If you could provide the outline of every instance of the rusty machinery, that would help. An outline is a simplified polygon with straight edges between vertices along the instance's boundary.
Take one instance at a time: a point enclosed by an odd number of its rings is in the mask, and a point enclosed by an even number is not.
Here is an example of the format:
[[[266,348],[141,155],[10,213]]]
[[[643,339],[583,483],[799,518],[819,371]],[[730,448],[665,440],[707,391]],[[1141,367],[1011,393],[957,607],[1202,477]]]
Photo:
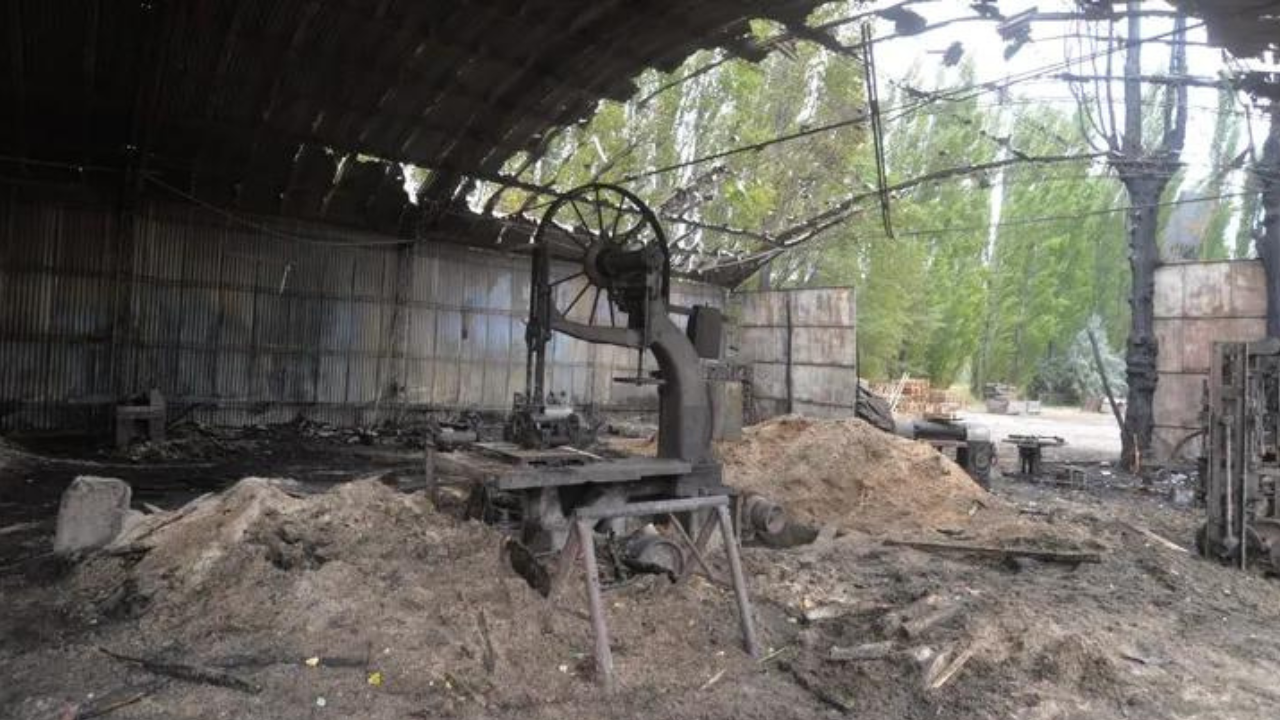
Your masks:
[[[598,677],[608,686],[612,681],[612,662],[600,596],[601,581],[595,546],[608,548],[607,559],[619,554],[630,568],[683,576],[696,564],[705,574],[713,574],[704,552],[715,529],[721,531],[746,647],[754,655],[757,649],[730,508],[751,519],[769,512],[734,501],[732,491],[722,484],[721,465],[712,457],[712,398],[701,359],[719,356],[722,321],[714,307],[677,308],[670,304],[671,261],[665,235],[653,212],[631,192],[617,186],[592,184],[568,192],[550,205],[534,236],[529,317],[526,334],[528,354],[526,392],[518,398],[511,422],[525,447],[547,447],[570,441],[577,427],[566,399],[548,396],[547,375],[550,357],[566,349],[556,347],[555,333],[590,342],[635,350],[634,372],[614,381],[657,387],[659,419],[656,456],[606,460],[591,457],[545,465],[531,464],[490,480],[485,490],[513,511],[518,537],[507,544],[513,566],[544,594],[552,594],[580,559],[587,578],[589,604],[595,633]],[[671,318],[671,312],[688,315],[688,330],[682,330]],[[647,372],[644,358],[647,351],[656,359],[657,372]]]
[[[1201,554],[1244,567],[1256,558],[1280,573],[1280,508],[1276,492],[1280,479],[1280,339],[1270,338],[1255,342],[1216,343],[1210,373],[1204,392],[1201,487],[1206,508],[1206,521],[1197,533],[1196,544]]]

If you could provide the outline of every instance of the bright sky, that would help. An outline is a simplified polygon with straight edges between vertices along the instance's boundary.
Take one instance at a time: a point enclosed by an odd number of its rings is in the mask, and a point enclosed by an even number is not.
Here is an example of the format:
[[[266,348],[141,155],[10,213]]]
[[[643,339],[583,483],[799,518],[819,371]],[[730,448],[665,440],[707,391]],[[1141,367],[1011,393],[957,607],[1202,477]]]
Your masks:
[[[1069,47],[1073,55],[1081,54],[1079,42],[1059,38],[1077,31],[1080,25],[1072,22],[1035,22],[1032,28],[1032,41],[1021,48],[1008,62],[1003,58],[1005,43],[998,35],[995,22],[961,22],[914,36],[882,41],[875,48],[882,97],[889,95],[888,79],[902,79],[914,63],[921,63],[922,77],[932,79],[941,62],[941,52],[957,40],[964,45],[965,57],[973,63],[979,82],[995,81],[1052,67],[1054,73],[1066,71],[1087,74],[1095,72],[1089,63],[1078,63],[1063,69]],[[1209,141],[1212,135],[1217,103],[1216,88],[1191,88],[1189,95],[1190,119],[1183,159],[1187,165],[1188,181],[1209,173]],[[1010,92],[1015,98],[1032,99],[1072,109],[1076,106],[1065,81],[1047,78],[1011,85]],[[925,17],[931,26],[945,20],[977,16],[966,1],[942,0],[911,5],[909,9]],[[1212,78],[1229,68],[1219,49],[1192,45],[1188,49],[1188,70],[1192,76]],[[1079,12],[1075,3],[1063,0],[1000,0],[997,7],[1007,17],[1037,7],[1041,12]],[[1143,45],[1143,64],[1145,73],[1166,74],[1169,56],[1167,44],[1151,43]],[[1143,38],[1168,33],[1172,28],[1172,19],[1143,18]],[[1237,112],[1249,111],[1255,135],[1265,134],[1266,124],[1263,113],[1251,106],[1238,105]],[[893,23],[881,20],[875,29],[878,36],[893,34]],[[1202,28],[1189,31],[1189,40],[1202,43],[1206,36]],[[1146,8],[1172,9],[1163,2],[1147,2]],[[886,7],[896,2],[873,2],[871,7]],[[954,76],[942,85],[960,85],[959,79]],[[1124,62],[1122,50],[1113,57],[1117,64]],[[1117,34],[1127,30],[1123,21],[1117,24]],[[1188,22],[1193,28],[1199,21],[1192,17]],[[1121,99],[1118,86],[1114,97]],[[1103,33],[1106,27],[1095,25]]]

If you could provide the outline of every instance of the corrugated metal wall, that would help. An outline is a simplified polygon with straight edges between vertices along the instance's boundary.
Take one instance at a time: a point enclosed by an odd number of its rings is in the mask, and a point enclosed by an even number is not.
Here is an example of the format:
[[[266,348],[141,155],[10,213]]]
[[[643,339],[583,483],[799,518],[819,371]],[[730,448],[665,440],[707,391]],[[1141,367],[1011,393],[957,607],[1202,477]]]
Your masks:
[[[734,303],[738,328],[736,341],[741,357],[753,365],[754,417],[761,419],[785,413],[795,413],[818,417],[849,417],[855,413],[857,392],[856,304],[853,288],[815,288],[735,294]]]
[[[128,233],[121,233],[112,209],[21,198],[14,190],[0,197],[0,429],[106,427],[110,407],[122,397],[158,386],[175,405],[197,405],[194,416],[210,422],[235,424],[284,421],[300,415],[342,424],[364,423],[413,409],[505,409],[524,382],[523,320],[528,306],[527,261],[521,257],[439,244],[423,244],[411,250],[379,236],[294,223],[274,227],[290,236],[235,223],[197,207],[148,204]],[[576,402],[608,407],[642,407],[654,403],[654,391],[610,382],[635,364],[633,352],[556,336],[551,354],[550,387],[568,391]],[[724,305],[724,291],[710,286],[679,284],[672,300]]]

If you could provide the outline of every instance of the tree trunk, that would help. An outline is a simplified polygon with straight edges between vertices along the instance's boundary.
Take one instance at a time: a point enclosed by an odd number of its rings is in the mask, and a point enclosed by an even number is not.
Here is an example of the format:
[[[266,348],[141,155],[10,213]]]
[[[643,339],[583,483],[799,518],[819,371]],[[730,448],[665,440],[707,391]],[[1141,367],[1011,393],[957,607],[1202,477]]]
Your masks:
[[[1151,447],[1153,423],[1153,400],[1157,382],[1156,365],[1158,346],[1154,331],[1154,274],[1159,262],[1159,250],[1157,242],[1158,218],[1157,202],[1169,178],[1144,175],[1122,177],[1132,208],[1129,213],[1129,243],[1132,286],[1130,296],[1131,322],[1126,354],[1128,393],[1122,440],[1121,465],[1132,472],[1140,469],[1143,457],[1147,456]]]
[[[1266,318],[1267,337],[1280,337],[1280,102],[1272,106],[1270,129],[1255,175],[1259,181],[1262,204],[1264,213],[1261,226],[1256,229],[1254,235],[1257,254],[1264,268],[1267,297]]]

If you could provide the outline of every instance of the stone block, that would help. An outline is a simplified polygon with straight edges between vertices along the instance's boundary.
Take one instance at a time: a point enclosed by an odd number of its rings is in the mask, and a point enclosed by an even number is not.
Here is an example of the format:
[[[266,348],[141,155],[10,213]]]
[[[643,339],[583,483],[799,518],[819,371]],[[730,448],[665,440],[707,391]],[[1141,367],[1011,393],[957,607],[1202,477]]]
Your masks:
[[[129,510],[131,487],[121,479],[87,476],[81,476],[76,478],[62,495],[58,514],[54,545],[54,552],[64,555],[80,553],[102,547],[111,542],[122,529]]]

